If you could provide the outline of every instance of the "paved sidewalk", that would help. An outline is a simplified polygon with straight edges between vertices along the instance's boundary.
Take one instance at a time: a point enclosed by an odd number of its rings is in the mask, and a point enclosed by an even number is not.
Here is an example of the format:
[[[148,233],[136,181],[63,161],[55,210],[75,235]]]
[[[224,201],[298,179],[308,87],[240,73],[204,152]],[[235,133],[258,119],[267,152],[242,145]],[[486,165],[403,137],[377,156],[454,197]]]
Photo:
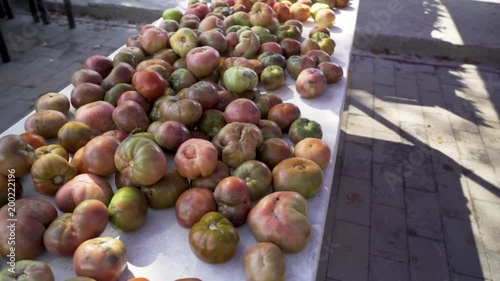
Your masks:
[[[382,57],[356,51],[351,60],[350,86],[344,112],[341,145],[339,149],[333,188],[323,245],[323,251],[318,280],[337,281],[461,281],[500,280],[500,162],[500,127],[499,112],[500,70],[455,63],[443,64],[437,61],[406,61],[399,57]]]
[[[355,52],[352,57],[349,92],[343,117],[342,136],[338,157],[318,276],[319,281],[457,281],[500,280],[500,192],[499,188],[500,176],[500,70],[472,65],[426,60],[414,60],[401,56],[375,56],[370,53]],[[16,14],[16,20],[2,22],[2,30],[17,30],[11,34],[20,41],[8,48],[17,48],[18,52],[13,52],[13,62],[0,65],[0,109],[3,116],[0,129],[4,130],[31,110],[37,97],[47,91],[57,91],[70,82],[71,73],[80,67],[89,54],[109,54],[123,43],[129,35],[137,32],[139,25],[131,25],[123,21],[100,21],[77,17],[77,30],[68,30],[65,17],[55,16],[57,24],[33,25],[29,15]]]

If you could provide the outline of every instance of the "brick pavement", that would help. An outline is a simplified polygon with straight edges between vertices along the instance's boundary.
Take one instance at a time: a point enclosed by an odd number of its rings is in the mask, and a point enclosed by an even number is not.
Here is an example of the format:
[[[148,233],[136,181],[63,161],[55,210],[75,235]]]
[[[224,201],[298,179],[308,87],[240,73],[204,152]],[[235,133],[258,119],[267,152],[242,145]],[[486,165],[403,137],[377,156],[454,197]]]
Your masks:
[[[408,60],[393,56],[382,57],[358,51],[351,58],[350,87],[344,109],[341,142],[325,235],[323,253],[327,257],[320,263],[318,281],[457,281],[500,280],[500,217],[500,131],[499,116],[500,70],[457,63],[426,60]]]
[[[497,215],[500,211],[500,124],[499,115],[500,71],[451,62],[445,63],[429,60],[412,61],[402,57],[383,57],[355,51],[351,61],[350,86],[342,118],[342,132],[338,153],[318,275],[319,281],[445,281],[500,280],[500,221]],[[65,18],[53,15],[55,22],[48,26],[30,24],[30,15],[17,14],[14,21],[2,21],[2,28],[9,40],[16,39],[17,45],[10,44],[13,62],[0,65],[0,108],[3,120],[0,125],[2,131],[29,112],[38,96],[48,91],[57,91],[70,82],[70,73],[79,68],[90,53],[107,55],[121,45],[130,34],[137,33],[137,26],[118,21],[99,21],[77,17],[77,29],[68,31]]]

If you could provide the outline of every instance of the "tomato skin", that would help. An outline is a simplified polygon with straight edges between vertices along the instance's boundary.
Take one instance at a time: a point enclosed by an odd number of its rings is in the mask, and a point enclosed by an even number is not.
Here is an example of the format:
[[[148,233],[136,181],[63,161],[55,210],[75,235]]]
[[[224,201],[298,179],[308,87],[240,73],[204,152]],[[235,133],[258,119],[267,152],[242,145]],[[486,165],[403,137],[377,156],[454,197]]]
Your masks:
[[[183,177],[174,169],[166,169],[164,177],[157,182],[151,185],[147,186],[142,186],[141,191],[145,196],[148,202],[149,208],[159,209],[163,209],[170,208],[175,206],[177,200],[183,192],[189,189],[189,180]]]
[[[202,217],[199,222],[192,227],[189,234],[189,241],[190,247],[194,254],[201,260],[207,263],[214,264],[224,263],[230,260],[235,254],[239,241],[239,236],[230,221],[221,214],[216,212],[209,212]]]
[[[19,135],[30,145],[35,149],[36,149],[39,147],[47,145],[47,142],[45,138],[40,135],[33,132],[25,132]]]
[[[95,199],[90,199],[84,201],[77,206],[73,213],[65,213],[61,215],[52,222],[44,233],[44,243],[45,247],[49,253],[60,256],[71,256],[80,244],[89,239],[94,238],[102,234],[106,227],[108,222],[108,216],[107,207],[102,202]]]
[[[76,250],[73,256],[73,265],[76,275],[93,278],[98,281],[117,281],[126,267],[127,261],[127,251],[125,245],[121,240],[110,237],[97,237],[83,242]]]
[[[74,178],[77,174],[77,169],[65,159],[63,157],[56,154],[46,154],[37,159],[31,168],[31,174],[33,181],[35,190],[41,194],[51,196],[55,196],[58,190],[67,182]]]
[[[114,195],[108,207],[109,221],[111,222],[112,226],[124,232],[133,232],[141,228],[145,224],[148,211],[148,203],[146,198],[143,193],[134,187],[122,187]]]
[[[233,175],[245,180],[250,192],[250,196],[252,201],[258,200],[265,196],[270,189],[272,181],[272,173],[268,166],[260,161],[254,160],[250,160],[243,163],[234,170]]]
[[[34,149],[23,138],[18,135],[11,134],[0,138],[0,174],[7,176],[13,171],[14,176],[21,177],[29,173],[32,165],[36,159],[36,155]]]
[[[286,281],[286,267],[284,254],[279,247],[272,243],[268,242],[258,242],[249,248],[244,255],[243,260],[243,265],[244,267],[246,280],[251,281]]]
[[[258,242],[270,242],[276,244],[284,253],[297,253],[304,249],[310,238],[312,230],[307,217],[307,200],[297,192],[289,191],[276,191],[261,199],[257,204],[250,212],[247,219],[251,232]]]
[[[294,157],[283,160],[272,170],[273,178],[273,187],[274,191],[294,191],[300,193],[304,198],[309,199],[316,195],[322,187],[324,174],[320,166],[311,160],[299,157]]]
[[[118,147],[114,156],[114,162],[118,171],[135,183],[141,185],[152,185],[161,179],[165,174],[167,166],[167,159],[159,145],[152,140],[144,137],[136,136],[128,136]]]
[[[50,267],[44,262],[33,260],[21,260],[16,262],[14,269],[14,273],[9,271],[12,268],[6,268],[0,272],[0,280],[7,281],[12,281],[21,280],[17,278],[21,275],[23,280],[32,281],[54,281],[55,279],[52,271]]]

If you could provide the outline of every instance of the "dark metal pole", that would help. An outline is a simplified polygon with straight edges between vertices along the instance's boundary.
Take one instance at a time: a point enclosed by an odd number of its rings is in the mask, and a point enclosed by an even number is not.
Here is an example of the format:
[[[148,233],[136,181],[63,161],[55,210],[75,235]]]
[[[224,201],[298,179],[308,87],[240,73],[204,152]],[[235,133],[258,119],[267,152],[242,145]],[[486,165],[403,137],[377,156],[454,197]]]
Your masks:
[[[35,23],[38,23],[39,21],[38,13],[37,12],[36,5],[34,1],[35,0],[29,0],[30,11],[33,17]]]
[[[74,19],[71,5],[71,1],[69,0],[64,0],[64,3],[68,20],[69,27],[70,29],[74,29],[75,27],[75,23]]]
[[[13,19],[14,17],[8,1],[9,0],[3,0],[3,3],[4,9],[8,19]]]
[[[0,1],[0,18],[6,17],[5,16],[5,12],[3,6],[3,5]]]
[[[49,22],[47,14],[43,0],[37,0],[37,5],[38,9],[40,12],[43,23],[47,25]]]
[[[10,59],[6,45],[2,34],[1,29],[0,28],[0,55],[2,59],[3,62],[6,63],[10,61]]]

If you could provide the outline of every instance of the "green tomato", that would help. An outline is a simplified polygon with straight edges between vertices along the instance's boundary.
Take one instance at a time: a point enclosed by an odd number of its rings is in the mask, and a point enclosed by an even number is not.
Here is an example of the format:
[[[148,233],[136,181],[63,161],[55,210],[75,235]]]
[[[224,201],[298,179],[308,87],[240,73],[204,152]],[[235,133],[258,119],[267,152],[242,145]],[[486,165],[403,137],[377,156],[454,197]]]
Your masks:
[[[301,117],[293,122],[290,127],[289,132],[289,137],[292,142],[296,144],[301,140],[307,138],[316,138],[321,139],[323,135],[321,126],[318,122]]]
[[[245,91],[254,89],[257,85],[258,81],[258,77],[257,73],[253,70],[246,67],[235,66],[231,67],[224,72],[223,79],[223,83],[227,90],[231,92],[236,94],[241,93]]]

